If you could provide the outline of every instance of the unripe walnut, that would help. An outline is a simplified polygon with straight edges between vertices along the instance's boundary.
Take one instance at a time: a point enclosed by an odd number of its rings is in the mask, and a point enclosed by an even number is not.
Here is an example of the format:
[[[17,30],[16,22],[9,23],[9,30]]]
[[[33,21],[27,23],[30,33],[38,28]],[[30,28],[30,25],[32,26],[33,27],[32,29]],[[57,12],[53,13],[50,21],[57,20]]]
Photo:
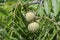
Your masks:
[[[31,23],[28,25],[28,30],[32,32],[36,32],[39,28],[39,24],[35,22]]]
[[[26,21],[30,22],[30,21],[34,20],[35,16],[36,15],[32,12],[28,12],[26,15]]]

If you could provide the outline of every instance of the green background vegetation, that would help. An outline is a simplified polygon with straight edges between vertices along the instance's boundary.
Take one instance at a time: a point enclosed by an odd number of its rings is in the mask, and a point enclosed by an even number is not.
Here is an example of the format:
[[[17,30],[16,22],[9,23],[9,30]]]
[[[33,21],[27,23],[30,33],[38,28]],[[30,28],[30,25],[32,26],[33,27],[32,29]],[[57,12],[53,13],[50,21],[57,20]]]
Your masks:
[[[0,4],[0,40],[60,40],[60,22],[59,24],[60,20],[60,0],[44,0],[43,5],[42,7],[40,4],[35,4],[31,5],[28,3],[33,1],[31,0],[7,0],[3,3],[2,4],[1,6]],[[28,11],[31,12],[29,11],[36,12],[36,15],[41,18],[39,18],[39,22],[40,28],[39,26],[39,31],[34,33],[29,32],[27,26],[28,26],[26,21],[23,15],[24,13],[25,15]],[[0,3],[1,5],[1,1]]]

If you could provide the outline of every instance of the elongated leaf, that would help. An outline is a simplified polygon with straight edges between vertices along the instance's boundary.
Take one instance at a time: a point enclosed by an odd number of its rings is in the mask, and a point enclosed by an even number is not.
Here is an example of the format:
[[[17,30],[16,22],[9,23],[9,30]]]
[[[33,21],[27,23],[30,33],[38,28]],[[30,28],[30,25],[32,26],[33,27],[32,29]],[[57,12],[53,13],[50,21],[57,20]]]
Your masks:
[[[51,1],[50,0],[46,1],[46,0],[44,2],[44,8],[47,15],[49,15],[51,10]]]
[[[58,9],[60,12],[60,0],[57,0]]]
[[[43,6],[40,6],[40,7],[37,12],[39,14],[37,15],[43,16],[44,15]]]
[[[0,7],[0,11],[2,14],[7,16],[8,14],[6,10]]]
[[[49,11],[48,2],[46,1],[45,0],[44,5],[45,11],[47,15],[49,15]]]
[[[12,19],[13,15],[14,14],[10,14],[10,16],[9,14],[6,20],[7,20],[8,27],[13,21]]]
[[[53,8],[54,16],[57,16],[59,9],[57,4],[57,0],[52,0],[52,4]]]
[[[17,3],[18,0],[7,0],[6,3],[6,4],[10,4],[11,5]]]

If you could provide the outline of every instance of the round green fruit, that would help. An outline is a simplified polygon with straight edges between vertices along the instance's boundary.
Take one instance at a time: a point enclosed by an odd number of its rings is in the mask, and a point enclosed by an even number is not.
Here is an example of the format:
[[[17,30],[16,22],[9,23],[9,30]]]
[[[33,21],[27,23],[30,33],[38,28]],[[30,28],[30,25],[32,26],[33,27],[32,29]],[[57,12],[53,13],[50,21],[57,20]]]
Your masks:
[[[26,15],[26,21],[30,22],[30,21],[34,20],[35,16],[36,15],[32,12],[28,12]]]
[[[28,25],[28,30],[32,32],[36,32],[39,28],[39,24],[35,22],[31,23]]]

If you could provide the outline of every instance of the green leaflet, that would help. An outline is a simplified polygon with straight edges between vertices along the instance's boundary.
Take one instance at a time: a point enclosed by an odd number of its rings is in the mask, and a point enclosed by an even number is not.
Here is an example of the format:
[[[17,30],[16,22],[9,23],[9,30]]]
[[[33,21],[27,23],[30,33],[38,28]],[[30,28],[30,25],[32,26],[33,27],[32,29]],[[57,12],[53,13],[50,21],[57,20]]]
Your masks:
[[[7,4],[11,4],[9,5],[17,3],[18,0],[7,0],[6,3]]]
[[[13,21],[13,14],[12,13],[8,15],[6,19],[7,21],[8,27]]]
[[[57,16],[59,9],[57,2],[57,0],[50,0],[52,1],[52,5],[54,14],[54,16]]]
[[[51,1],[50,0],[46,1],[46,0],[44,2],[44,8],[47,15],[49,15],[51,11]]]
[[[38,15],[43,16],[44,14],[43,6],[40,6],[38,10],[37,11]]]
[[[0,15],[3,14],[1,15],[6,15],[7,17],[8,14],[6,10],[0,7]]]

